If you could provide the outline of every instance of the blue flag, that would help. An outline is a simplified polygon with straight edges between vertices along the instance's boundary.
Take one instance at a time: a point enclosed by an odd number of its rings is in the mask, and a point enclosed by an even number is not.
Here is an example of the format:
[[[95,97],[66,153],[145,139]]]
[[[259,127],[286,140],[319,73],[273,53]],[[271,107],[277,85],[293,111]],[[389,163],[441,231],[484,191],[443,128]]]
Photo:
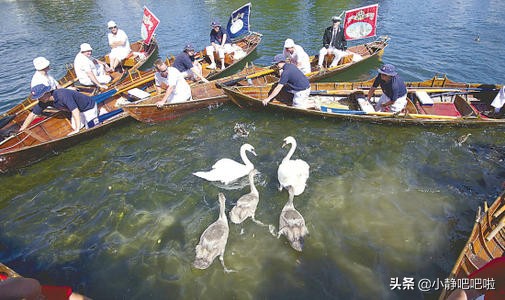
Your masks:
[[[238,9],[234,11],[231,15],[227,25],[227,34],[229,38],[234,39],[244,34],[249,33],[249,14],[250,16],[251,3],[247,3]]]

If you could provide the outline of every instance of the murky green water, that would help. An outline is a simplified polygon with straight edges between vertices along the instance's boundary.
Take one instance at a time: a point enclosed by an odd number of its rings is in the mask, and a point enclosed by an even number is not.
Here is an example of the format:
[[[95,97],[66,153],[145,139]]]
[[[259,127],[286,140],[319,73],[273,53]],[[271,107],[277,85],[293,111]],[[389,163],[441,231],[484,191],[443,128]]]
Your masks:
[[[133,122],[14,174],[1,177],[0,214],[0,260],[26,276],[35,277],[47,284],[67,285],[96,299],[435,299],[439,292],[391,291],[391,278],[446,278],[470,231],[478,204],[495,199],[505,177],[505,134],[502,129],[454,129],[388,126],[335,121],[276,113],[244,111],[230,104],[159,125],[148,125]],[[141,8],[145,4],[163,21],[158,33],[161,54],[177,53],[189,38],[196,45],[206,45],[210,20],[217,18],[224,23],[230,11],[244,3],[237,1],[169,2],[83,1],[78,3],[63,1],[38,2],[0,2],[0,21],[3,45],[0,58],[3,64],[0,106],[6,109],[27,95],[33,57],[44,55],[52,61],[55,78],[64,71],[63,63],[71,61],[80,42],[89,41],[99,54],[107,51],[105,23],[112,18],[135,39],[139,38]],[[381,60],[395,64],[407,80],[422,80],[442,71],[455,80],[500,83],[504,62],[496,58],[503,45],[504,22],[499,16],[501,2],[494,1],[445,4],[433,1],[420,5],[411,1],[381,1],[378,33],[392,35],[392,41]],[[217,193],[225,193],[227,213],[239,197],[249,191],[245,180],[228,188],[193,177],[192,172],[208,169],[218,159],[227,157],[239,160],[239,147],[246,142],[255,146],[258,157],[249,156],[260,173],[255,181],[261,195],[256,218],[277,227],[280,212],[288,197],[286,191],[277,191],[277,166],[288,150],[280,148],[284,137],[294,135],[299,145],[293,157],[305,159],[312,167],[306,191],[295,199],[295,205],[305,218],[309,232],[303,253],[296,253],[283,237],[276,239],[264,228],[248,220],[240,225],[231,224],[224,262],[238,272],[225,274],[217,259],[205,272],[191,267],[200,234],[218,217]],[[252,28],[264,34],[264,40],[253,58],[257,64],[268,64],[288,36],[298,41],[312,54],[317,51],[327,19],[343,10],[370,3],[362,1],[304,1],[290,2],[253,1]],[[377,59],[341,75],[341,80],[367,79],[381,62]],[[248,137],[237,137],[233,129],[237,122],[249,129]],[[472,133],[466,142],[458,146],[457,137]],[[475,34],[480,34],[480,43],[472,41]]]

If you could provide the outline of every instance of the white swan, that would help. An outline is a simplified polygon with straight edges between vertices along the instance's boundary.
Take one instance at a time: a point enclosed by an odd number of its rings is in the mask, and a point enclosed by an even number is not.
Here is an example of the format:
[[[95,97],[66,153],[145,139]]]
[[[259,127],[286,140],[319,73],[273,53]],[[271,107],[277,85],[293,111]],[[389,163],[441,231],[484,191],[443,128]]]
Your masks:
[[[244,176],[248,175],[250,171],[254,169],[254,165],[251,163],[246,154],[246,150],[250,152],[256,156],[253,145],[248,144],[243,144],[240,149],[240,155],[242,160],[244,164],[239,163],[231,159],[227,158],[223,158],[218,161],[213,165],[211,170],[206,172],[202,171],[196,172],[192,174],[199,177],[210,181],[220,181],[226,185]]]
[[[207,269],[213,261],[218,255],[225,272],[231,272],[232,270],[227,269],[224,262],[224,254],[229,232],[228,221],[225,212],[225,196],[220,192],[218,196],[220,207],[220,211],[218,219],[207,228],[201,235],[199,243],[195,248],[196,256],[193,266],[199,269]]]
[[[288,186],[292,186],[294,190],[294,195],[300,195],[304,191],[309,174],[309,165],[304,161],[300,159],[292,160],[291,161],[291,157],[295,151],[297,145],[296,140],[291,136],[287,136],[284,140],[282,147],[286,146],[287,144],[291,144],[291,148],[288,153],[282,161],[278,168],[278,180],[280,184],[279,191],[283,188],[287,188]]]
[[[289,199],[283,208],[279,220],[279,230],[276,238],[279,238],[281,234],[285,235],[290,243],[292,248],[296,250],[301,252],[303,247],[304,241],[304,237],[309,233],[307,228],[303,217],[295,208],[293,203],[294,195],[294,190],[292,186],[290,186],[286,189],[288,189],[289,195]]]

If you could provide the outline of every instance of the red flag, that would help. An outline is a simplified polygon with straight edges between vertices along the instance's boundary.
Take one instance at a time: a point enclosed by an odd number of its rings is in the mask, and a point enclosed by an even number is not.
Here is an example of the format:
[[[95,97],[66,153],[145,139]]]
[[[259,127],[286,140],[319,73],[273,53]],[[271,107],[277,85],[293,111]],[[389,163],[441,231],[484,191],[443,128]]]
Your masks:
[[[375,36],[376,34],[376,30],[378,11],[378,4],[371,5],[362,7],[351,10],[345,11],[345,16],[344,31],[346,40],[352,40],[365,38]]]
[[[142,23],[141,30],[141,35],[144,40],[144,44],[150,44],[150,42],[154,34],[155,29],[156,29],[160,22],[160,21],[148,8],[144,6],[144,10]]]

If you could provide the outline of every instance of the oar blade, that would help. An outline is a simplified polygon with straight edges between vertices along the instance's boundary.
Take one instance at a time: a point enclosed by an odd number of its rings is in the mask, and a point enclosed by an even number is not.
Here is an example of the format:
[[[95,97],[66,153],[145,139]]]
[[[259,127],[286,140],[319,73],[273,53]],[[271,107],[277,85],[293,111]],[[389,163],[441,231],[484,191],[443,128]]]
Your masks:
[[[112,89],[110,90],[105,92],[94,96],[92,96],[93,100],[98,104],[105,101],[106,100],[115,94],[116,94],[117,90],[116,89]]]

